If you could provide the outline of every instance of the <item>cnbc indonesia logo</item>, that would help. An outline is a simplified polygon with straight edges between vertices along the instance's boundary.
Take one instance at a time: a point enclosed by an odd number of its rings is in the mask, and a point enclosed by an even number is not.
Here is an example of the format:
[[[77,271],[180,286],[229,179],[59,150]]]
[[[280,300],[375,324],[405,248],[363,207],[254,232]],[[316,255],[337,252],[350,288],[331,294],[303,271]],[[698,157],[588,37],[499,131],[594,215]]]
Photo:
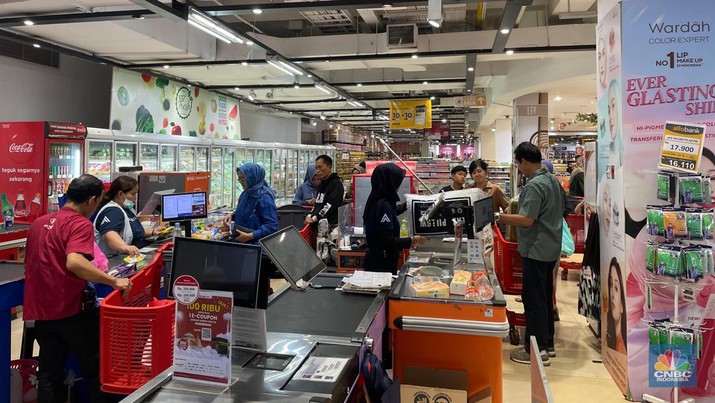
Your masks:
[[[694,379],[694,369],[686,355],[682,355],[679,349],[667,350],[664,354],[660,354],[657,360],[653,366],[654,371],[652,373],[655,382],[663,386],[681,384],[687,383]]]

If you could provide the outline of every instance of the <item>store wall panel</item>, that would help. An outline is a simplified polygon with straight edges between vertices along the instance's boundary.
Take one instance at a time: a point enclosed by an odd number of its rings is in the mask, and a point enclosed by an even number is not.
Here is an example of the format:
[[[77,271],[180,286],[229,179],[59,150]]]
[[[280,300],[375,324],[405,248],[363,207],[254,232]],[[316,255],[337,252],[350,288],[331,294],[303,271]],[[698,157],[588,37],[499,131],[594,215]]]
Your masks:
[[[240,110],[242,139],[251,141],[274,142],[297,144],[301,144],[300,118],[286,118],[269,115],[262,111],[258,112],[253,110],[249,107],[243,107],[247,103],[243,103]]]
[[[60,68],[53,68],[8,58],[0,57],[0,90],[5,97],[0,113],[0,121],[51,121],[82,122],[88,126],[108,128],[109,119],[112,71],[111,67],[78,59],[70,56],[60,55]]]

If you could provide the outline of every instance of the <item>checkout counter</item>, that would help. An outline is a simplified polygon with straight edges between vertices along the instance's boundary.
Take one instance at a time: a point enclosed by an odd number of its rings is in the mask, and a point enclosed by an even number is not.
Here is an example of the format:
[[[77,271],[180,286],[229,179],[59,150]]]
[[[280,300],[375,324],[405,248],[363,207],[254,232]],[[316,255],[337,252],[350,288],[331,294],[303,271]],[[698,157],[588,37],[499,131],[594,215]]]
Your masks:
[[[409,261],[403,265],[389,295],[388,322],[392,332],[393,348],[393,379],[403,378],[407,367],[453,370],[465,372],[468,380],[467,389],[468,401],[479,401],[490,396],[491,402],[502,403],[502,338],[508,335],[509,326],[506,315],[506,302],[489,259],[484,259],[484,263],[459,265],[458,269],[473,272],[482,272],[494,291],[492,299],[485,301],[468,300],[462,295],[451,294],[446,298],[416,297],[409,286],[417,280],[410,272],[417,267],[425,264]],[[448,283],[455,271],[452,263],[454,243],[444,242],[440,239],[432,239],[420,252],[428,251],[423,256],[432,254],[427,265],[442,267],[441,281]]]
[[[307,287],[300,289],[287,286],[270,296],[266,310],[267,350],[262,351],[234,348],[232,352],[232,384],[225,389],[173,380],[171,367],[127,397],[123,402],[213,402],[246,401],[277,402],[338,402],[358,400],[362,390],[358,382],[361,360],[367,348],[372,347],[377,355],[381,352],[382,332],[386,325],[386,290],[376,294],[351,294],[336,290],[344,276],[324,273],[308,279],[305,274],[286,273],[280,264],[276,263],[280,270],[296,284],[301,278],[308,281]],[[332,380],[301,377],[309,367],[322,359],[340,366]],[[300,236],[293,226],[277,232],[270,237]],[[290,249],[293,256],[302,253],[314,253],[302,239],[307,250]]]
[[[20,249],[25,247],[27,235],[30,225],[31,224],[25,224],[15,223],[11,229],[0,228],[0,260],[6,260],[15,261],[20,260]]]
[[[0,401],[9,401],[10,397],[10,363],[11,309],[22,304],[24,295],[24,265],[21,263],[0,261]]]

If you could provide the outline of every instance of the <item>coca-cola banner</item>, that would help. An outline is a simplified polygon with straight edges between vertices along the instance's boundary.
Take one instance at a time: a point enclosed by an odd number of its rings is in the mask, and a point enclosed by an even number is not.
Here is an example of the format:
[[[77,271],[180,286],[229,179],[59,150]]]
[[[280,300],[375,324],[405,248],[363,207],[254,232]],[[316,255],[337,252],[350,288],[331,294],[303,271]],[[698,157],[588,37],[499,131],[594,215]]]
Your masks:
[[[43,155],[44,137],[44,122],[24,122],[22,123],[0,123],[0,174],[0,200],[3,216],[12,208],[16,221],[31,221],[39,211],[39,200],[32,204],[33,197],[42,193],[44,188],[42,167],[44,163]],[[31,213],[31,206],[35,207]]]

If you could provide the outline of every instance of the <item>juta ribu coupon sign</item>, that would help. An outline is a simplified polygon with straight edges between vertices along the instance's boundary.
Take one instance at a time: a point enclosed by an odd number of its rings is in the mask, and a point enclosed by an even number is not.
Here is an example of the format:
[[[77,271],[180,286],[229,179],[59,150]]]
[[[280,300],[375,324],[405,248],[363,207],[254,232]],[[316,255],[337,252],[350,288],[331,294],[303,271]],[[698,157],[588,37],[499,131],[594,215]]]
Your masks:
[[[703,143],[706,126],[688,123],[666,122],[661,148],[659,163],[659,168],[666,169],[672,169],[685,172],[698,173],[702,154]]]

